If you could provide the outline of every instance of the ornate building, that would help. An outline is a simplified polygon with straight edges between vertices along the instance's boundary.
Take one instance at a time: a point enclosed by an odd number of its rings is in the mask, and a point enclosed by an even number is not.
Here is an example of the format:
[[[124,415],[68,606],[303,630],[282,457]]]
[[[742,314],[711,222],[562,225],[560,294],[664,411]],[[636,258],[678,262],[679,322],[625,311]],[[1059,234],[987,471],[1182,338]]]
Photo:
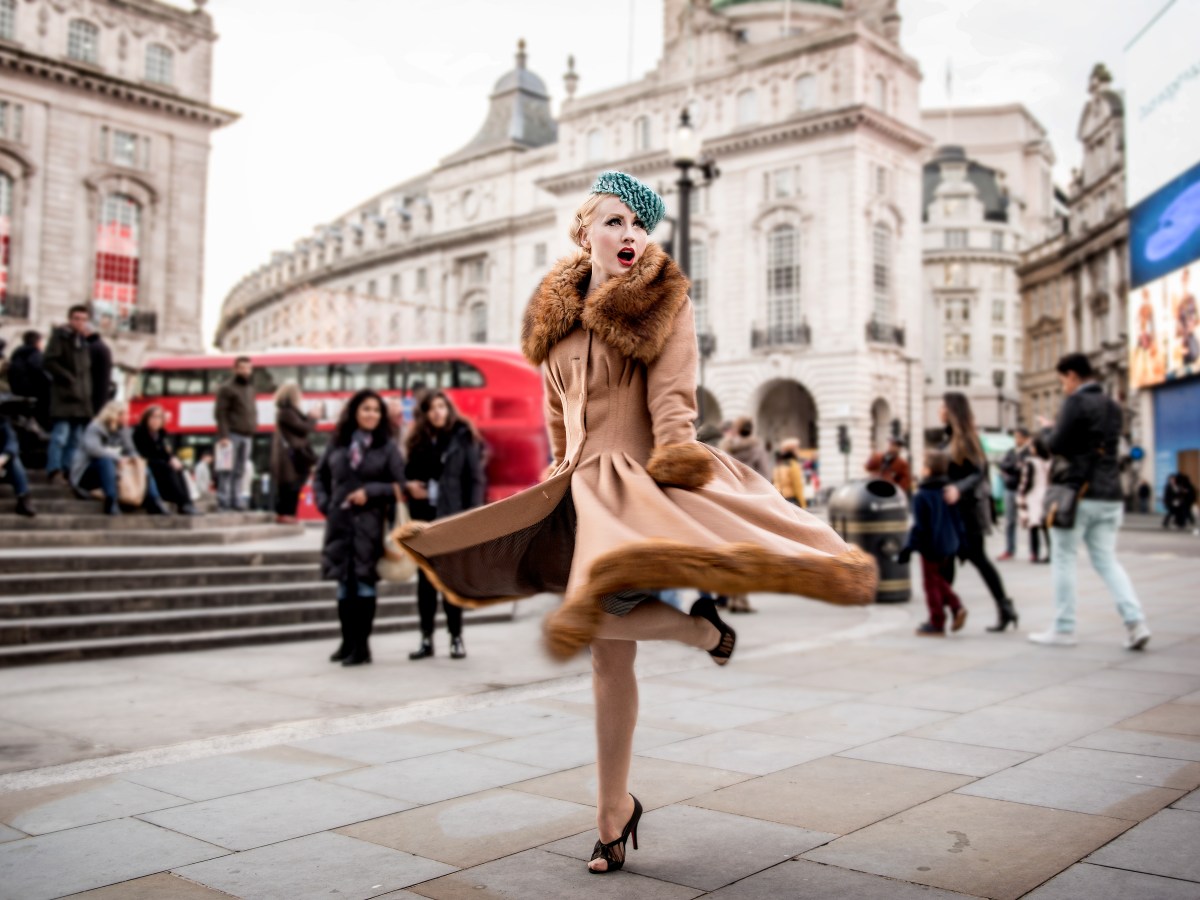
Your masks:
[[[980,428],[1003,432],[1018,425],[1019,405],[1018,379],[1023,360],[1021,307],[1016,272],[1022,247],[1041,242],[1052,226],[1051,170],[1055,160],[1044,129],[1022,105],[926,111],[922,114],[923,127],[941,141],[962,141],[942,144],[924,170],[925,366],[925,427],[939,428],[938,412],[945,390],[961,391],[969,397]]]
[[[235,115],[210,105],[211,56],[216,34],[200,0],[191,11],[153,0],[0,0],[0,277],[0,329],[9,340],[29,328],[44,330],[63,321],[70,304],[91,302],[98,326],[109,335],[117,364],[135,370],[146,354],[201,351],[201,300],[207,168],[210,131],[234,121]]]
[[[234,287],[225,302],[216,342],[226,351],[279,346],[293,339],[270,323],[289,298],[317,287],[388,299],[394,308],[379,341],[413,343],[474,341],[516,345],[525,302],[552,260],[573,250],[566,236],[568,220],[599,170],[618,167],[656,186],[667,200],[669,218],[680,214],[670,143],[684,107],[721,175],[692,194],[690,270],[705,359],[701,371],[706,419],[752,414],[768,442],[795,435],[824,456],[828,481],[860,470],[869,450],[883,441],[893,419],[919,432],[921,319],[919,202],[922,159],[929,141],[919,128],[917,63],[901,50],[895,0],[664,0],[664,48],[659,66],[641,80],[587,96],[577,93],[581,76],[569,61],[560,111],[553,117],[546,85],[527,68],[523,45],[515,68],[497,82],[483,128],[467,146],[445,158],[437,169],[383,192],[273,258]],[[837,458],[838,425],[848,426],[854,447],[846,470]],[[653,238],[671,244],[675,222],[666,221]],[[326,313],[332,321],[344,313],[332,303]]]
[[[1021,385],[1022,413],[1027,423],[1035,423],[1038,417],[1054,418],[1062,398],[1054,367],[1059,357],[1068,352],[1086,352],[1110,395],[1126,408],[1126,435],[1136,428],[1136,408],[1129,395],[1127,331],[1128,327],[1128,213],[1125,206],[1124,113],[1121,96],[1111,88],[1111,76],[1102,64],[1096,65],[1089,80],[1089,96],[1076,131],[1083,150],[1082,164],[1074,173],[1066,200],[1067,210],[1056,233],[1024,252],[1019,273],[1025,336],[1025,362]]]

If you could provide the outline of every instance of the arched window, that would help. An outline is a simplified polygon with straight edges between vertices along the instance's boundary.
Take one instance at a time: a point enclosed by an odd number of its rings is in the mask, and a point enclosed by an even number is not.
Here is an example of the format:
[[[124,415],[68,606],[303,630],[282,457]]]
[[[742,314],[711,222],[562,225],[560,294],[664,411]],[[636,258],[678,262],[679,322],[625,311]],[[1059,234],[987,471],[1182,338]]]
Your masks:
[[[650,118],[647,116],[640,116],[633,122],[633,146],[635,151],[646,151],[650,150],[651,141],[650,136]]]
[[[875,91],[874,104],[880,111],[888,112],[887,97],[887,81],[885,77],[881,75],[876,75],[874,82]]]
[[[0,172],[0,312],[4,311],[8,293],[10,258],[10,248],[14,186],[13,179],[5,173]]]
[[[890,228],[885,224],[875,224],[873,232],[873,302],[874,320],[884,324],[890,324],[892,316],[891,287],[892,279],[892,237]]]
[[[597,128],[588,132],[586,142],[587,160],[590,162],[597,162],[603,160],[605,155],[605,149],[604,134],[601,129]]]
[[[94,316],[98,322],[105,316],[111,316],[113,326],[124,329],[129,327],[132,314],[136,311],[138,297],[141,207],[131,197],[121,194],[109,194],[104,199],[98,226],[93,299]]]
[[[800,287],[799,236],[797,229],[789,225],[782,225],[773,229],[768,235],[767,278],[768,323],[770,328],[786,332],[799,323],[799,291]]]
[[[164,85],[171,85],[173,81],[173,51],[161,44],[151,44],[147,47],[146,56],[146,66],[145,77],[147,81]]]
[[[475,302],[469,308],[468,314],[469,324],[469,342],[482,344],[487,342],[488,330],[488,312],[486,304],[482,302]]]
[[[98,63],[98,52],[99,30],[97,26],[87,20],[75,19],[70,22],[68,33],[68,56],[72,59],[93,64]]]
[[[794,83],[795,107],[797,111],[805,111],[814,109],[817,105],[817,83],[815,75],[803,75],[796,79]]]
[[[750,125],[758,122],[758,112],[756,92],[752,89],[745,89],[738,94],[736,106],[737,112],[737,125],[742,126]]]
[[[690,244],[690,264],[691,298],[693,302],[696,331],[701,334],[710,331],[707,283],[707,247],[702,241],[692,240]]]
[[[15,35],[16,0],[0,0],[0,39],[13,40]]]

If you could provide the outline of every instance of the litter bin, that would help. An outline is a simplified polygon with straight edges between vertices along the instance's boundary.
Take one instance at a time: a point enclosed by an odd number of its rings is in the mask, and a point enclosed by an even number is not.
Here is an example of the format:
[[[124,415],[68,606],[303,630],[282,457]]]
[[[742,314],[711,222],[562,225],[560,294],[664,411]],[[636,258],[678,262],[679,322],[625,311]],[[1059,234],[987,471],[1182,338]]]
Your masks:
[[[904,492],[888,481],[876,480],[850,482],[837,489],[829,501],[829,520],[832,527],[843,539],[860,547],[875,558],[881,576],[875,600],[881,603],[904,602],[911,598],[911,582],[908,564],[896,561],[895,557],[906,543],[908,528],[908,501]]]

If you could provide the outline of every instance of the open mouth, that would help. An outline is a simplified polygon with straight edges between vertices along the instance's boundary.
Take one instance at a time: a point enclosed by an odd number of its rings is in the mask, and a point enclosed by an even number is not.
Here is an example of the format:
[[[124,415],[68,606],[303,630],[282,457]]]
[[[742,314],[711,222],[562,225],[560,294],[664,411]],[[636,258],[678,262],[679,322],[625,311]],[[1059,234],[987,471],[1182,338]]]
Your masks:
[[[626,266],[632,265],[635,258],[635,251],[630,248],[624,248],[617,253],[617,256],[619,261]]]

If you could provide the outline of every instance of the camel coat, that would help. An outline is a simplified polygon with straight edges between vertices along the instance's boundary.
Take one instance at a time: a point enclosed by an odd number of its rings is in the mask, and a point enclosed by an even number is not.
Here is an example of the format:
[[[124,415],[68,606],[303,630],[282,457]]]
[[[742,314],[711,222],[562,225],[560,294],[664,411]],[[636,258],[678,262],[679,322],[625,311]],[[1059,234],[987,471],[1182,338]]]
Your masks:
[[[467,608],[543,592],[565,593],[565,602],[548,616],[545,627],[547,649],[564,660],[592,641],[602,619],[601,599],[618,591],[691,587],[727,594],[767,591],[799,594],[839,604],[864,604],[872,601],[878,576],[873,558],[846,543],[827,525],[783,499],[768,480],[718,450],[695,441],[697,344],[687,279],[659,246],[652,244],[627,274],[609,280],[587,297],[590,263],[585,253],[560,261],[544,280],[528,306],[521,345],[529,361],[543,366],[546,412],[556,464],[546,482],[500,502],[432,523],[409,522],[396,538],[451,601]]]

